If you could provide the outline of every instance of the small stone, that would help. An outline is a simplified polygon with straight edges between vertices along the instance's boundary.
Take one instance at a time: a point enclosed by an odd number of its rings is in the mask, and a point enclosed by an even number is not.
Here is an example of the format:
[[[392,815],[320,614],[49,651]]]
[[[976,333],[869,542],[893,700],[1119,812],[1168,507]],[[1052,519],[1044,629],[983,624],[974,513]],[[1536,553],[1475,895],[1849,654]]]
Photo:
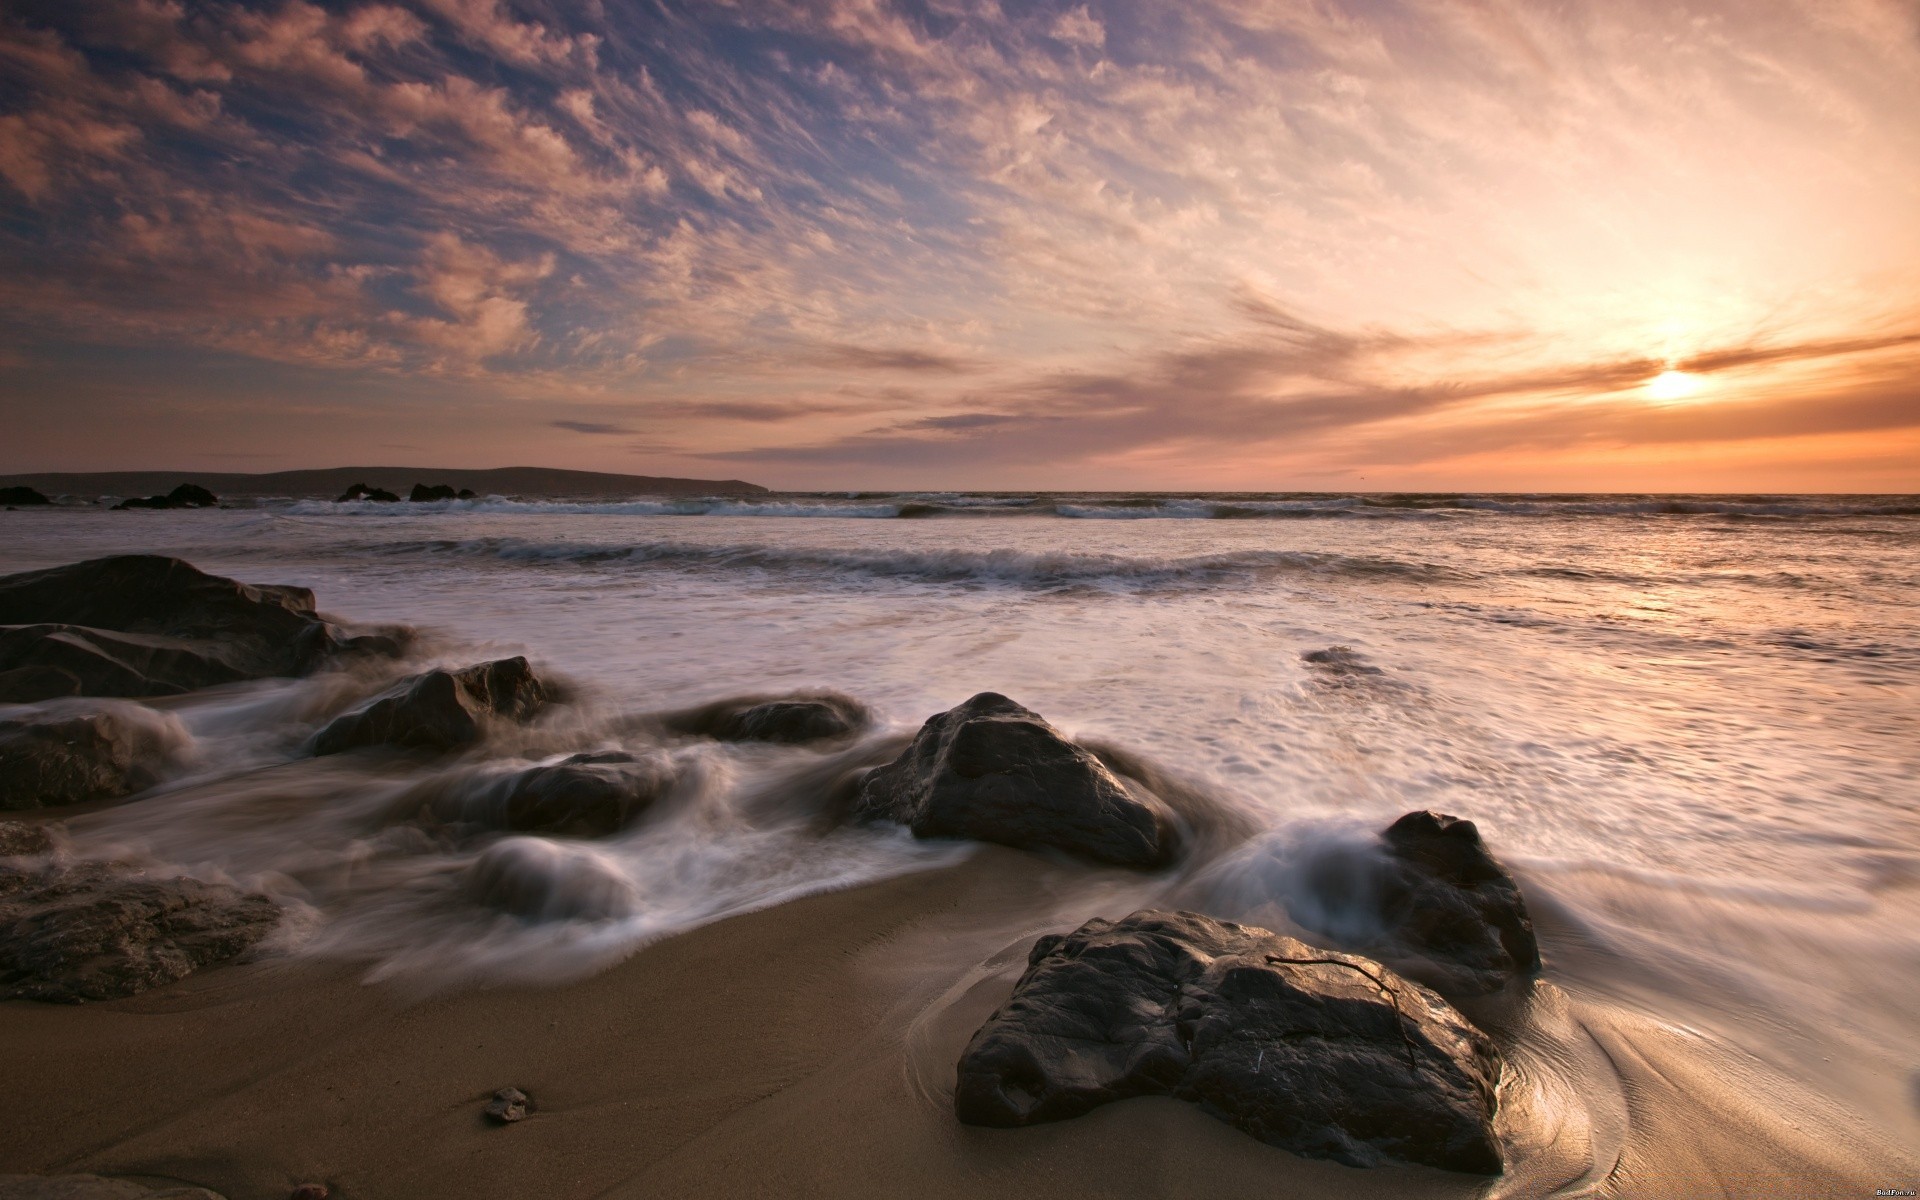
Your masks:
[[[498,1123],[512,1123],[523,1119],[528,1115],[531,1105],[530,1098],[518,1088],[509,1087],[498,1090],[484,1110],[487,1117]]]
[[[290,1194],[290,1200],[328,1200],[330,1192],[326,1185],[319,1183],[305,1183],[296,1187]]]

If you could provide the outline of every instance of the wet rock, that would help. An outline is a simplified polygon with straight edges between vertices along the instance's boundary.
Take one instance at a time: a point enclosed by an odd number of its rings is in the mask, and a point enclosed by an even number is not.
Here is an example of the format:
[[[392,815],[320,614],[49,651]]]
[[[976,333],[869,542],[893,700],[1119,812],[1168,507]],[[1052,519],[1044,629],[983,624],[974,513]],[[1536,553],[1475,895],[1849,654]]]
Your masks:
[[[479,741],[488,718],[522,723],[536,714],[549,700],[552,692],[534,673],[524,657],[518,656],[451,671],[438,668],[403,682],[398,689],[332,722],[315,737],[311,748],[316,755],[328,755],[363,746],[386,745],[446,751]]]
[[[996,693],[982,693],[953,709],[930,718],[900,758],[871,772],[861,784],[854,806],[860,820],[890,820],[909,826],[917,836],[971,838],[1023,848],[1050,847],[1108,864],[1150,868],[1166,865],[1177,853],[1180,838],[1170,810],[1159,799],[1117,777],[1092,754],[1072,743],[1035,713]]]
[[[477,493],[470,489],[463,488],[459,490],[455,498],[462,500],[473,499],[477,498]]]
[[[579,837],[601,837],[616,833],[638,819],[673,783],[672,767],[659,757],[642,757],[617,751],[575,754],[557,763],[535,767],[498,782],[482,800],[479,814],[470,809],[461,815],[471,818],[477,815],[493,827],[515,832],[536,832]]]
[[[289,1200],[327,1200],[331,1194],[327,1186],[321,1183],[304,1183],[296,1187],[290,1194]]]
[[[1305,902],[1290,903],[1288,915],[1305,928],[1329,937],[1345,948],[1376,957],[1445,994],[1464,996],[1499,992],[1510,979],[1537,974],[1541,965],[1536,937],[1518,883],[1490,854],[1472,821],[1426,811],[1405,814],[1381,834],[1377,847],[1362,857],[1328,858],[1307,865]]]
[[[377,487],[370,487],[364,483],[356,483],[335,499],[337,504],[364,499],[379,502],[396,503],[401,499],[397,494]]]
[[[1437,995],[1364,958],[1318,949],[1268,931],[1181,912],[1141,911],[1118,922],[1093,919],[1071,934],[1039,938],[1011,998],[976,1033],[959,1061],[954,1105],[960,1121],[975,1125],[1018,1126],[1070,1118],[1105,1103],[1136,1096],[1165,1095],[1189,1101],[1266,1143],[1303,1155],[1367,1167],[1402,1161],[1479,1174],[1501,1173],[1501,1151],[1492,1127],[1501,1062],[1489,1041]]]
[[[516,1122],[525,1118],[530,1110],[531,1099],[518,1088],[509,1087],[498,1090],[483,1111],[486,1116],[496,1122],[502,1124]]]
[[[544,838],[520,836],[503,839],[488,847],[464,870],[462,884],[468,899],[486,908],[532,920],[597,920],[627,916],[635,910],[635,887],[611,860],[588,844],[553,842]]]
[[[189,483],[183,483],[166,495],[127,499],[113,506],[114,511],[134,509],[167,509],[217,507],[219,502],[218,497],[208,489]]]
[[[54,846],[54,841],[50,827],[44,824],[15,821],[0,821],[0,858],[34,856],[50,853]]]
[[[727,700],[669,719],[670,728],[734,743],[751,741],[796,744],[847,737],[866,727],[872,718],[864,706],[851,698],[830,693],[762,701]]]
[[[186,745],[189,738],[176,719],[133,705],[115,705],[87,711],[52,711],[0,722],[0,810],[22,810],[132,794],[152,786]]]
[[[120,998],[176,981],[195,970],[234,958],[253,947],[278,921],[278,909],[269,898],[188,878],[152,877],[121,864],[85,863],[68,866],[48,864],[35,869],[0,867],[0,998],[72,1003]]]
[[[1302,653],[1302,660],[1330,676],[1378,676],[1383,674],[1380,668],[1370,665],[1365,655],[1345,645],[1337,645],[1326,648]]]
[[[51,503],[48,497],[31,487],[25,486],[0,487],[0,505],[15,506],[43,506]]]
[[[410,502],[416,503],[456,499],[458,494],[454,488],[448,485],[437,485],[431,486],[415,483],[408,498]]]
[[[206,1189],[192,1186],[170,1186],[150,1187],[131,1182],[91,1175],[34,1176],[0,1174],[0,1200],[223,1200],[218,1194]]]
[[[302,674],[345,653],[372,651],[316,615],[313,594],[303,587],[246,584],[202,572],[180,559],[152,555],[122,555],[0,578],[0,702],[32,702],[63,696],[164,696],[241,680]]]

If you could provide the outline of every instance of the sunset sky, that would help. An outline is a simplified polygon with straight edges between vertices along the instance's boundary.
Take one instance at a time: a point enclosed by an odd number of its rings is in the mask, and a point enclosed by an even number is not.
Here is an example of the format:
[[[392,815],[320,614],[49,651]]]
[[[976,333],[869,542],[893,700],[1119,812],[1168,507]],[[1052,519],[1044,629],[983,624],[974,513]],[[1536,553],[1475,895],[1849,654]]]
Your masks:
[[[0,39],[0,471],[173,468],[251,472],[372,462],[476,467],[523,464],[751,480],[776,487],[1920,491],[1920,3],[1910,0],[1504,3],[1499,0],[1130,3],[421,0],[414,3],[15,2]]]

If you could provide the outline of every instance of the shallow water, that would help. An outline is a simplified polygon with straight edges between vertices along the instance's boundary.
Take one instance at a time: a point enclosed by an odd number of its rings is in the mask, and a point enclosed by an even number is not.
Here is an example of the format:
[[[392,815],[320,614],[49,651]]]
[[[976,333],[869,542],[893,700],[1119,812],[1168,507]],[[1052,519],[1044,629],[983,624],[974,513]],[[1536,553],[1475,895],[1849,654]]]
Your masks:
[[[1005,692],[1071,732],[1146,759],[1258,832],[1220,857],[1146,881],[1088,870],[1085,913],[1166,898],[1268,920],[1303,857],[1421,807],[1473,818],[1542,914],[1549,978],[1643,1012],[1802,1082],[1811,1098],[1898,1145],[1920,1134],[1920,635],[1920,502],[1911,497],[1020,497],[943,494],[587,503],[291,504],[205,512],[109,513],[88,507],[0,514],[0,570],[15,571],[120,551],[167,552],[243,580],[312,586],[326,612],[357,621],[404,621],[430,632],[425,656],[458,663],[518,651],[574,682],[578,701],[540,726],[449,764],[367,755],[297,762],[298,745],[324,718],[380,688],[386,677],[346,674],[249,686],[166,705],[194,736],[193,748],[155,795],[72,821],[79,852],[131,852],[276,891],[301,913],[282,943],[289,952],[365,959],[374,973],[421,983],[578,977],[656,937],[790,897],[952,862],[970,850],[876,830],[822,831],[818,798],[934,713],[984,689]],[[425,788],[457,789],[504,765],[613,745],[665,756],[677,778],[671,796],[640,826],[600,843],[526,847],[514,865],[567,881],[537,919],[493,913],[472,902],[486,844],[437,839],[393,817]],[[727,696],[831,687],[870,704],[884,728],[846,751],[726,746],[665,735],[631,718]]]

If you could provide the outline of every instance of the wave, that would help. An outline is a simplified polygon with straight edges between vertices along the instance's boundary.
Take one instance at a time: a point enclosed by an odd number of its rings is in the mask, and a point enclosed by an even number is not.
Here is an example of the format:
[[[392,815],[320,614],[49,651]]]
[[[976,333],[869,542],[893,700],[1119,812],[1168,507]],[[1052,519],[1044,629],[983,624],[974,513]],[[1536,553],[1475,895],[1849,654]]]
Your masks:
[[[1204,587],[1283,574],[1318,574],[1430,580],[1457,575],[1445,567],[1390,558],[1303,551],[1264,550],[1172,557],[1007,550],[846,550],[758,544],[712,544],[670,541],[623,543],[546,542],[507,537],[437,539],[352,547],[352,552],[405,556],[448,556],[513,562],[594,566],[655,566],[681,569],[897,579],[931,583],[1047,589],[1111,587],[1129,589]]]
[[[1230,493],[1188,495],[1158,494],[1081,494],[917,493],[792,494],[776,497],[652,497],[623,500],[526,499],[495,496],[474,499],[411,503],[295,501],[285,511],[302,516],[330,515],[392,517],[447,514],[888,519],[1027,517],[1136,520],[1469,519],[1478,516],[1586,518],[1597,517],[1644,518],[1689,517],[1777,520],[1920,516],[1920,496],[1545,495]]]

